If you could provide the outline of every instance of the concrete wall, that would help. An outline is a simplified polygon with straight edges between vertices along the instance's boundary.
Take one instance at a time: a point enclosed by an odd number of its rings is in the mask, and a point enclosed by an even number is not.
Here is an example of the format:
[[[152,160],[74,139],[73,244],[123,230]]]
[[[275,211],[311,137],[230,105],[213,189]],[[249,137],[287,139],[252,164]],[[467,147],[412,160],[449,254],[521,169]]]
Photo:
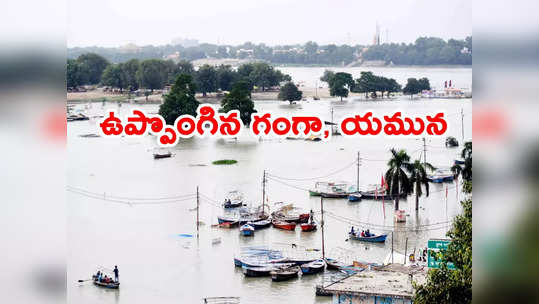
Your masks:
[[[413,301],[406,299],[396,299],[388,297],[383,297],[363,296],[341,295],[333,295],[333,304],[411,304]]]

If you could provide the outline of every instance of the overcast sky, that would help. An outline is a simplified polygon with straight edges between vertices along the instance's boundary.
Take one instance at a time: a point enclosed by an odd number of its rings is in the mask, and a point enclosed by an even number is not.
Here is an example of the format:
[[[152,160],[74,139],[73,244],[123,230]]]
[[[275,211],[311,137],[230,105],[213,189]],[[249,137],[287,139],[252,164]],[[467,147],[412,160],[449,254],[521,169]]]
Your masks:
[[[462,39],[472,34],[472,5],[470,0],[449,0],[443,1],[421,0],[399,0],[395,1],[377,0],[221,0],[153,0],[149,1],[123,0],[68,0],[68,20],[67,43],[68,47],[83,46],[102,46],[109,47],[120,46],[130,42],[140,45],[152,44],[157,45],[167,44],[177,37],[196,39],[202,42],[237,45],[247,41],[272,45],[302,43],[311,40],[321,44],[333,43],[340,44],[371,44],[376,28],[376,22],[380,25],[382,42],[386,42],[386,32],[390,42],[412,42],[419,36],[431,36]]]

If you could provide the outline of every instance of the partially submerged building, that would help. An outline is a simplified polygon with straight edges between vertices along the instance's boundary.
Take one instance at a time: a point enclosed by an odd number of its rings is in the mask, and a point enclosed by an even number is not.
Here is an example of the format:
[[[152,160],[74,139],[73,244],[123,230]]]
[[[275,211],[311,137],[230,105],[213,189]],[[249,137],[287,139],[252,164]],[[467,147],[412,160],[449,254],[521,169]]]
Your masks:
[[[384,304],[388,303],[397,304],[406,304],[413,303],[414,289],[412,283],[423,284],[426,279],[426,269],[423,267],[413,267],[396,264],[392,264],[378,268],[358,273],[323,287],[322,291],[327,294],[332,294],[334,304]]]

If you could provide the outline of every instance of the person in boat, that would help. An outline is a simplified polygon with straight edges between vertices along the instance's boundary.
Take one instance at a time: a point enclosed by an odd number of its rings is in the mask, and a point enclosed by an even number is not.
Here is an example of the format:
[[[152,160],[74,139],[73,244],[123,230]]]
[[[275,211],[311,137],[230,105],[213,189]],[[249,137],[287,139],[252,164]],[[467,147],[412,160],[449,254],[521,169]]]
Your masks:
[[[370,231],[368,228],[365,233],[366,238],[367,237],[370,237],[371,235]]]
[[[314,217],[314,213],[312,209],[310,211],[310,224],[314,223],[313,222]]]
[[[350,233],[351,235],[355,235],[354,228],[352,225]]]
[[[365,237],[365,230],[362,230],[360,235],[361,237]]]
[[[117,265],[115,265],[115,267],[113,271],[114,273],[115,278],[115,282],[118,282],[119,280],[119,271]]]

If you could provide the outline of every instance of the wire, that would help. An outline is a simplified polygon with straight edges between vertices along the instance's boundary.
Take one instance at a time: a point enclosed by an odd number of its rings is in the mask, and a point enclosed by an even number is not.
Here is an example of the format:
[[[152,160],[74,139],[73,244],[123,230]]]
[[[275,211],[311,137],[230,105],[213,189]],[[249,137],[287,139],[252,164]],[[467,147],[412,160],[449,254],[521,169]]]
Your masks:
[[[285,180],[302,181],[306,181],[311,180],[320,179],[334,175],[343,171],[349,168],[353,165],[357,164],[357,160],[354,160],[353,162],[349,164],[342,168],[323,176],[314,177],[302,178],[290,178],[277,176],[269,173],[266,174],[269,176],[278,179]]]
[[[174,200],[183,198],[194,195],[195,194],[187,194],[175,196],[168,197],[148,198],[125,197],[121,196],[109,195],[105,193],[101,193],[93,192],[79,188],[78,188],[71,186],[67,186],[68,191],[75,192],[79,192],[84,193],[90,195],[101,196],[105,196],[108,198],[119,200],[140,201],[153,201],[170,200]]]
[[[267,177],[268,179],[279,183],[287,186],[290,187],[300,190],[305,191],[309,191],[309,189],[305,188],[304,188],[290,184],[287,183],[279,180],[278,179],[274,179],[270,177]]]
[[[103,195],[90,194],[78,191],[71,189],[67,189],[67,191],[81,195],[86,197],[104,201],[128,205],[153,205],[170,204],[182,202],[186,201],[191,200],[195,197],[195,194],[190,195],[192,196],[172,200],[162,201],[149,201],[135,202],[128,200],[123,200],[112,198],[107,197]]]

